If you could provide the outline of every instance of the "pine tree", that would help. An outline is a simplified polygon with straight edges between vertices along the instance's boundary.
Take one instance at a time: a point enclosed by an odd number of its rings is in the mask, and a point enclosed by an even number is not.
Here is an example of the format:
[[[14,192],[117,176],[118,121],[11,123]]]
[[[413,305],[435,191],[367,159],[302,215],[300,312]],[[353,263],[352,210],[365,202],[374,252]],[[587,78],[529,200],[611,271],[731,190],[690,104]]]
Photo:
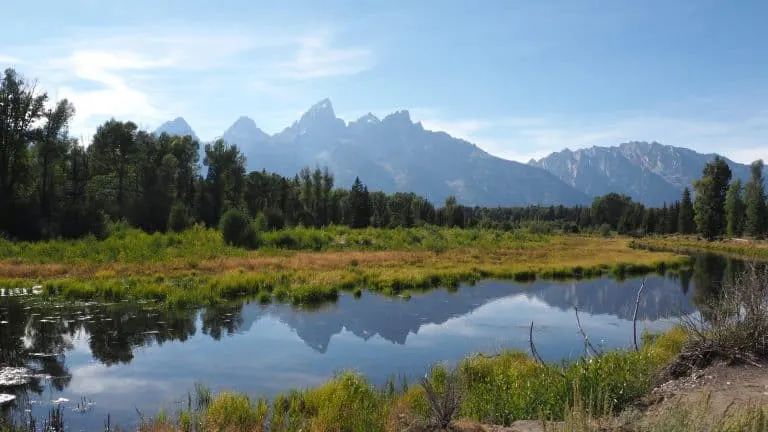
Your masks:
[[[689,188],[686,187],[683,192],[678,213],[678,232],[685,234],[692,234],[695,230],[694,212],[693,205]]]
[[[742,192],[741,181],[738,179],[734,179],[731,183],[726,194],[725,208],[726,210],[727,226],[726,231],[727,235],[731,237],[740,236],[743,230],[744,212],[744,202],[742,198]]]
[[[369,226],[371,214],[371,205],[370,196],[367,188],[360,180],[357,176],[350,192],[348,199],[349,212],[351,217],[350,224],[352,228],[363,228]]]
[[[766,208],[766,201],[765,188],[763,176],[763,161],[759,160],[751,163],[751,178],[747,183],[745,187],[745,205],[746,209],[745,228],[745,233],[751,236],[758,237],[762,237],[768,230],[768,211]]]
[[[701,235],[710,240],[722,234],[725,228],[725,196],[732,174],[730,169],[722,158],[716,157],[704,167],[702,178],[693,183],[696,193],[694,208],[696,225]]]

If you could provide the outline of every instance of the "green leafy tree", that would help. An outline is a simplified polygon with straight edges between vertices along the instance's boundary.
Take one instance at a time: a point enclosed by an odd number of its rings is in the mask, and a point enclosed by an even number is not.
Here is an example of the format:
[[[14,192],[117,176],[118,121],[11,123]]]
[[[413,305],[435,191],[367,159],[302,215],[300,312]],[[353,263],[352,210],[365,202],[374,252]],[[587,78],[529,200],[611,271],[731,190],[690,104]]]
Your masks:
[[[702,178],[696,181],[694,185],[696,196],[694,207],[696,225],[700,234],[709,240],[723,234],[725,227],[725,197],[731,177],[731,170],[722,158],[717,156],[705,165]]]
[[[130,202],[133,197],[135,174],[133,169],[138,151],[138,145],[136,140],[137,126],[134,122],[122,122],[112,119],[98,127],[91,144],[88,149],[90,154],[91,166],[94,172],[94,177],[99,177],[100,188],[109,188],[114,199],[113,203],[101,201],[101,204],[113,219],[121,219],[130,217]]]
[[[744,216],[744,203],[742,197],[742,192],[741,181],[738,179],[734,179],[731,183],[726,194],[725,207],[727,223],[726,231],[727,235],[733,237],[741,235],[743,230]]]
[[[601,197],[596,197],[593,201],[591,209],[592,222],[598,225],[605,223],[609,224],[614,229],[618,229],[620,220],[623,218],[625,222],[633,215],[628,214],[632,201],[629,196],[615,193],[610,193]]]
[[[442,210],[442,224],[449,227],[463,227],[464,222],[463,217],[462,211],[462,207],[457,204],[456,196],[449,196],[446,200],[444,206]]]
[[[390,222],[390,214],[388,204],[389,199],[385,193],[379,191],[370,193],[372,212],[371,225],[375,227],[387,227]]]
[[[36,234],[37,224],[31,224],[27,215],[30,198],[30,188],[32,181],[29,144],[41,134],[38,124],[45,114],[46,94],[38,92],[35,85],[16,73],[14,69],[6,69],[0,83],[0,210],[0,230],[16,235],[28,236]]]
[[[170,211],[168,218],[168,230],[175,232],[180,232],[186,229],[190,226],[190,220],[187,208],[181,203],[177,202],[172,205]]]
[[[228,146],[221,139],[205,146],[205,153],[204,164],[209,168],[205,180],[199,207],[204,219],[208,225],[214,225],[227,210],[240,207],[243,202],[246,182],[245,177],[245,158],[235,145]]]
[[[59,235],[59,230],[55,226],[61,214],[60,204],[63,200],[63,189],[59,187],[65,184],[64,178],[66,170],[66,156],[73,144],[68,135],[67,126],[74,114],[74,107],[66,100],[62,100],[54,107],[45,111],[44,115],[46,122],[42,127],[34,148],[37,162],[37,169],[39,216],[42,224],[45,237]]]
[[[766,207],[766,200],[765,185],[763,175],[763,169],[764,165],[762,159],[752,163],[750,167],[751,173],[751,177],[745,187],[745,205],[746,209],[745,230],[746,234],[756,237],[761,237],[765,235],[768,230],[768,210]]]

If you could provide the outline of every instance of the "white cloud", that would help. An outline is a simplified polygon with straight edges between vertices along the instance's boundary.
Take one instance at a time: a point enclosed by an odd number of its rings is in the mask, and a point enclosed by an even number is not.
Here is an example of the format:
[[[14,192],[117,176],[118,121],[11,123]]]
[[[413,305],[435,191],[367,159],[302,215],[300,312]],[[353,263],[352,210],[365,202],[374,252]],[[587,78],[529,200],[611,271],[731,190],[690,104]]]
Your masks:
[[[337,48],[331,47],[328,35],[322,34],[298,38],[299,49],[294,57],[289,61],[277,63],[276,68],[277,74],[285,78],[302,80],[314,78],[349,75],[356,74],[370,68],[373,64],[373,54],[369,49],[357,47],[347,48]]]
[[[70,129],[75,136],[90,137],[98,124],[110,117],[133,120],[141,125],[157,125],[170,117],[197,112],[204,118],[212,105],[231,104],[236,97],[242,102],[242,92],[259,94],[261,99],[291,99],[306,81],[336,76],[356,74],[373,66],[374,60],[371,50],[363,47],[345,47],[334,40],[333,31],[299,33],[283,30],[250,29],[229,27],[199,29],[188,25],[133,29],[86,28],[69,40],[43,41],[34,46],[14,47],[8,51],[23,53],[29,67],[23,73],[37,78],[53,99],[69,98],[78,110]],[[0,62],[16,58],[2,55]]]
[[[69,386],[68,391],[77,394],[97,394],[106,391],[124,393],[135,393],[137,389],[142,388],[148,391],[162,391],[164,387],[164,383],[150,380],[127,377],[110,376],[110,371],[108,367],[102,364],[93,363],[74,368],[71,373],[74,378]]]

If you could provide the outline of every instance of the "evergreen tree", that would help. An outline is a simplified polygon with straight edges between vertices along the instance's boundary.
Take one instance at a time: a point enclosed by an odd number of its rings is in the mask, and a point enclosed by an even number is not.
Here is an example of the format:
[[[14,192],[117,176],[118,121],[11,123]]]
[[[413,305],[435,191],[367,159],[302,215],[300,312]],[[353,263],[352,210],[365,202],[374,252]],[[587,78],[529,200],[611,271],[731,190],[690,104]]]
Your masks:
[[[367,188],[360,180],[357,176],[350,191],[348,199],[348,206],[350,214],[350,226],[353,228],[363,228],[369,226],[371,215],[371,206],[369,193]]]
[[[722,158],[717,156],[704,167],[702,178],[694,183],[696,197],[694,205],[695,221],[700,234],[709,240],[723,234],[725,227],[725,196],[731,177],[731,170]]]
[[[656,232],[658,228],[657,221],[657,216],[655,210],[651,208],[646,208],[643,215],[642,228],[645,234],[651,234]]]
[[[745,229],[745,233],[751,236],[758,237],[765,235],[768,230],[768,211],[766,208],[766,201],[765,186],[763,176],[763,161],[759,160],[752,163],[750,167],[751,171],[751,178],[747,183],[745,187],[745,204],[746,210]]]
[[[677,233],[679,230],[679,222],[680,202],[678,201],[671,205],[668,209],[666,216],[666,233]]]
[[[683,192],[678,212],[678,227],[677,231],[683,234],[690,234],[694,233],[695,229],[694,209],[689,188],[686,187]]]
[[[734,179],[731,183],[726,194],[725,208],[726,210],[727,226],[726,231],[727,235],[733,237],[741,235],[743,229],[744,213],[744,203],[742,197],[742,192],[741,181],[738,179]]]

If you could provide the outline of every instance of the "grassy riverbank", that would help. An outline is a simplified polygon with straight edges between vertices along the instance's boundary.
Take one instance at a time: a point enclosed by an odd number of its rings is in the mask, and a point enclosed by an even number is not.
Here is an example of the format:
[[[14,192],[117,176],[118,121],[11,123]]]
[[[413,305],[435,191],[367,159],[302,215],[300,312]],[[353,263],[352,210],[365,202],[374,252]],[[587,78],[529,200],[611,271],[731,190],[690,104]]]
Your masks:
[[[450,388],[460,388],[461,394],[454,417],[507,426],[517,419],[543,418],[562,421],[570,406],[578,405],[589,406],[593,415],[605,415],[620,410],[649,391],[652,377],[680,351],[686,335],[679,328],[657,337],[648,338],[639,351],[618,351],[605,354],[599,358],[574,362],[566,365],[540,364],[525,354],[517,352],[502,352],[493,356],[472,355],[451,369],[441,366],[434,366],[427,381],[439,404],[450,404]],[[145,423],[140,430],[147,431],[205,430],[261,431],[269,424],[272,431],[374,431],[425,430],[433,415],[426,385],[418,384],[398,386],[393,382],[381,387],[372,386],[361,376],[353,372],[344,372],[319,387],[289,392],[278,396],[271,401],[230,392],[223,392],[215,396],[200,387],[189,399],[188,407],[178,412],[166,412]]]
[[[707,253],[714,253],[728,257],[752,260],[768,260],[768,241],[764,240],[744,239],[725,239],[717,241],[708,241],[692,236],[666,236],[662,237],[650,237],[634,240],[630,243],[632,247],[655,251],[663,251],[684,254]]]
[[[119,300],[127,297],[148,298],[179,305],[198,305],[253,295],[265,302],[274,300],[307,303],[334,299],[341,290],[359,291],[367,289],[391,295],[489,278],[525,281],[538,277],[552,278],[589,277],[610,274],[620,277],[678,267],[687,262],[685,257],[672,253],[659,253],[630,248],[626,239],[573,236],[536,235],[520,231],[441,229],[433,228],[352,230],[347,228],[311,229],[298,228],[264,234],[264,247],[255,252],[227,246],[217,231],[198,228],[178,234],[148,234],[135,230],[123,230],[102,241],[94,239],[32,243],[0,241],[0,287],[43,285],[47,295],[81,299]]]

